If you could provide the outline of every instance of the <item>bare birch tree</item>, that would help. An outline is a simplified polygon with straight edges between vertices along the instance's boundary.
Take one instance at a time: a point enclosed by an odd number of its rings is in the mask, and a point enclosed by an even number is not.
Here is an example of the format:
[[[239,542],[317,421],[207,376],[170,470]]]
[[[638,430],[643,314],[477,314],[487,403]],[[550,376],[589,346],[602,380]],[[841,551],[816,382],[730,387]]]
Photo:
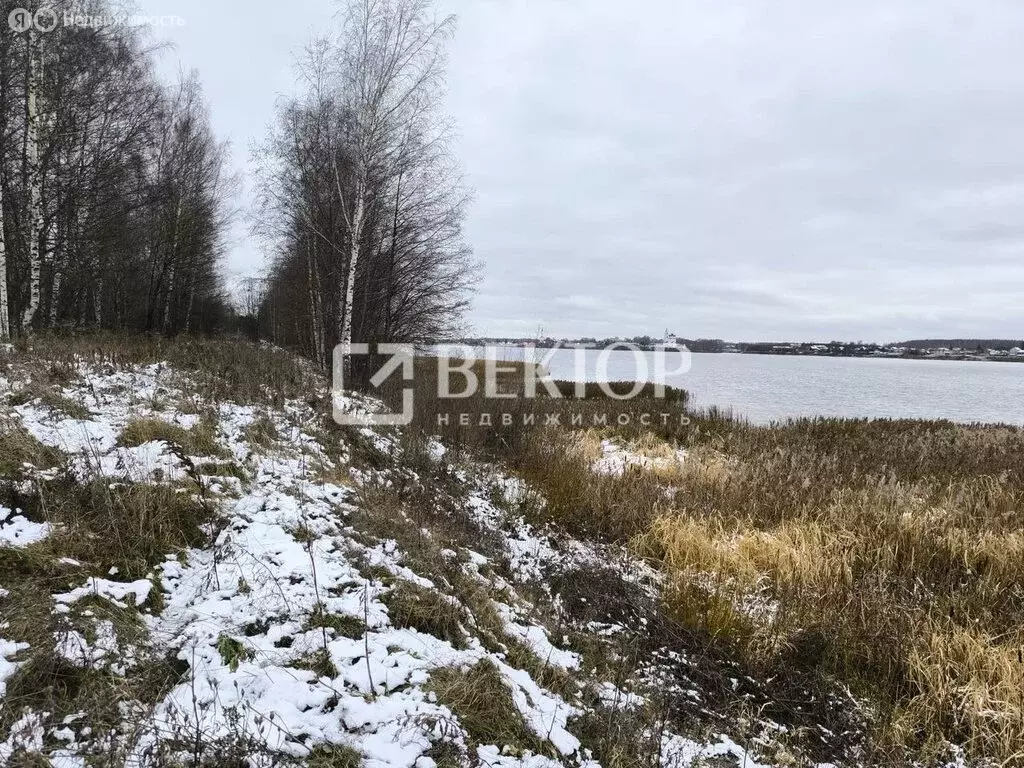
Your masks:
[[[31,328],[40,302],[40,282],[41,270],[40,241],[43,229],[43,216],[41,190],[42,180],[39,158],[39,126],[40,54],[39,37],[34,28],[30,27],[26,34],[27,62],[25,152],[26,185],[29,190],[27,241],[29,273],[28,302],[21,320],[23,328]]]
[[[259,189],[254,230],[266,239],[274,257],[263,301],[264,331],[279,343],[295,347],[323,365],[330,363],[329,348],[338,345],[350,381],[352,341],[417,341],[458,325],[473,281],[471,251],[462,238],[462,216],[468,198],[458,168],[447,151],[448,124],[440,113],[444,68],[444,47],[454,30],[454,18],[435,18],[426,0],[353,0],[343,7],[339,35],[315,40],[298,68],[304,93],[279,105],[277,119],[257,156]]]
[[[350,247],[338,334],[343,360],[350,361],[356,275],[363,243],[371,175],[387,176],[402,135],[411,123],[423,118],[443,75],[443,45],[454,31],[455,17],[434,18],[426,0],[353,0],[347,9],[339,48],[341,97],[352,119],[350,195],[346,194],[337,157],[333,166],[339,200],[349,229]]]

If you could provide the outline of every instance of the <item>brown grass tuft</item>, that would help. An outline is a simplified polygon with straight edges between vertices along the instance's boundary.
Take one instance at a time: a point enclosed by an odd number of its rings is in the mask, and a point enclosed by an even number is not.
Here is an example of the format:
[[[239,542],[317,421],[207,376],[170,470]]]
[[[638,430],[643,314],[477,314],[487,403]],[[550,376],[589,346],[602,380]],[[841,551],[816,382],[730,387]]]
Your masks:
[[[201,421],[189,429],[171,423],[158,418],[137,418],[131,420],[125,427],[120,437],[120,444],[131,448],[152,441],[162,441],[177,445],[190,455],[197,456],[225,456],[225,450],[218,442],[215,422],[209,420]]]
[[[388,607],[391,620],[395,626],[412,628],[448,641],[457,648],[467,648],[466,634],[463,628],[465,617],[465,611],[457,601],[437,591],[423,587],[404,580],[398,580],[389,592],[382,596],[381,600]]]
[[[529,730],[515,705],[510,692],[499,671],[490,661],[482,660],[468,669],[444,668],[433,671],[426,687],[437,696],[438,702],[446,706],[454,713],[474,744],[494,744],[500,747],[509,746],[517,750],[529,750],[535,753],[549,754],[552,748]]]

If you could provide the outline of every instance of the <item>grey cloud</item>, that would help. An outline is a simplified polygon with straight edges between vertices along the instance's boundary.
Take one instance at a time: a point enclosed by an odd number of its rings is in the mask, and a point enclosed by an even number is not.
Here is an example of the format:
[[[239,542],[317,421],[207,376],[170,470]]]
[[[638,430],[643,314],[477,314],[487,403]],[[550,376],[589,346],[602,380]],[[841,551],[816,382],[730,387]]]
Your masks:
[[[599,0],[442,0],[445,9],[460,14],[460,31],[451,51],[448,103],[461,132],[455,146],[477,195],[466,227],[487,272],[471,318],[477,332],[496,335],[532,333],[541,324],[553,335],[655,334],[667,326],[685,335],[753,339],[875,338],[1022,335],[1024,279],[1020,257],[1024,236],[1024,54],[1024,5],[1017,0],[834,0],[737,0],[733,3]],[[257,0],[240,15],[202,0],[176,0],[171,10],[187,20],[185,29],[164,31],[178,43],[177,60],[200,71],[214,102],[215,125],[235,139],[237,164],[244,167],[248,140],[262,136],[277,91],[291,90],[291,54],[333,11],[322,1],[298,0],[283,19],[279,7]],[[241,237],[231,269],[253,269],[260,255]],[[155,12],[168,0],[146,0],[140,5]]]
[[[1024,222],[1014,223],[989,222],[970,225],[960,229],[945,232],[943,236],[947,239],[959,243],[1016,243],[1024,245]]]

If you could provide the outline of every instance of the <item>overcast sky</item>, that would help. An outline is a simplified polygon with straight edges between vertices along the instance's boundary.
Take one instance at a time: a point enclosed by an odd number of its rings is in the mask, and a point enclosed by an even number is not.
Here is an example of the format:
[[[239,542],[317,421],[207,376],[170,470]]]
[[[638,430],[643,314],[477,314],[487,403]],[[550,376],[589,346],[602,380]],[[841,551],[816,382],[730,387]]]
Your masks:
[[[440,6],[459,15],[459,32],[450,52],[448,108],[460,128],[456,150],[475,194],[467,234],[485,268],[471,318],[475,332],[487,335],[570,335],[659,334],[667,327],[680,335],[752,340],[891,340],[927,336],[1024,337],[1024,3],[1019,0],[461,0],[444,0]],[[233,142],[236,165],[246,170],[250,143],[263,137],[278,94],[294,92],[293,56],[315,29],[332,21],[331,0],[216,2],[209,0],[142,0],[143,12],[179,15],[186,23],[155,32],[176,46],[161,58],[169,73],[181,66],[198,69],[212,105],[214,127]],[[264,257],[239,229],[228,266],[233,274],[257,271]]]

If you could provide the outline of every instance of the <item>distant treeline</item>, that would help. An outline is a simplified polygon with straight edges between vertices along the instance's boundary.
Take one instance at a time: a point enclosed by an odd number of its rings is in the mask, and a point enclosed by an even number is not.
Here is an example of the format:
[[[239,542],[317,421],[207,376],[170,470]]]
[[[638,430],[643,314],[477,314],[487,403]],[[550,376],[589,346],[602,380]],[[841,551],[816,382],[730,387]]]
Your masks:
[[[969,350],[991,350],[1008,351],[1014,348],[1024,348],[1024,340],[988,339],[925,339],[921,340],[911,340],[896,343],[892,346],[903,348],[932,349],[943,348]]]
[[[510,346],[532,346],[538,348],[551,348],[559,346],[585,345],[597,349],[608,348],[615,344],[629,343],[644,349],[653,349],[663,345],[664,341],[647,335],[625,339],[621,338],[603,338],[585,337],[578,339],[557,339],[549,337],[541,339],[529,338],[462,338],[453,342],[473,347],[483,347],[491,345]],[[702,339],[692,340],[679,338],[676,342],[687,347],[691,352],[726,352],[727,342],[717,339]],[[446,340],[439,339],[432,343],[453,343]]]
[[[692,352],[701,353],[718,353],[726,351],[726,342],[719,339],[697,339],[691,340],[687,339],[678,341],[683,344]]]
[[[885,347],[874,343],[832,341],[827,343],[794,343],[790,342],[768,343],[761,342],[751,343],[742,342],[733,345],[736,351],[747,354],[800,355],[845,356],[864,356],[885,353]]]
[[[938,339],[910,340],[887,345],[877,343],[833,341],[816,343],[806,342],[729,342],[719,339],[691,339],[677,338],[677,343],[696,353],[737,352],[751,354],[806,354],[844,356],[858,356],[887,353],[891,356],[907,355],[917,351],[934,350],[943,348],[968,352],[1007,351],[1017,348],[1024,348],[1024,340],[988,339]],[[517,346],[531,345],[540,348],[560,346],[585,345],[599,349],[617,344],[628,343],[653,350],[664,342],[651,336],[638,336],[626,339],[585,337],[580,339],[480,338],[463,338],[460,343],[472,346],[502,345]]]

